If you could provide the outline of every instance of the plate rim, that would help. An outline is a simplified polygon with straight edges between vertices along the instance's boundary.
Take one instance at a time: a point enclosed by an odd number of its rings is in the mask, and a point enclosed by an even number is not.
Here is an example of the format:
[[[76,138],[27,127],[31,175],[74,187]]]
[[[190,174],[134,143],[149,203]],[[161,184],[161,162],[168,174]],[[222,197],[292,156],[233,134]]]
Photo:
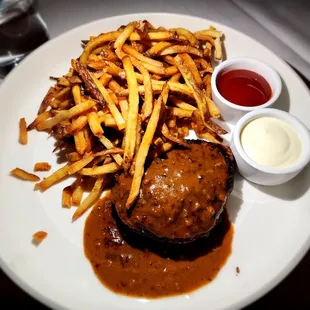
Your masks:
[[[276,57],[281,64],[287,68],[290,72],[300,83],[310,98],[310,90],[302,79],[288,63],[264,44],[247,34],[223,23],[210,19],[188,14],[184,14],[164,12],[143,12],[141,13],[137,13],[121,14],[93,20],[68,30],[59,34],[50,40],[46,42],[33,51],[20,62],[19,66],[10,72],[3,81],[0,86],[0,94],[5,87],[19,72],[19,67],[28,62],[44,49],[59,39],[66,36],[72,32],[78,31],[83,28],[98,23],[114,19],[125,18],[144,19],[145,15],[152,17],[157,16],[170,16],[190,18],[206,21],[211,24],[214,23],[226,27],[242,36],[254,41],[265,48]],[[241,309],[253,303],[271,291],[285,279],[297,266],[306,254],[310,247],[310,230],[309,232],[309,236],[294,257],[279,274],[266,284],[264,284],[254,292],[228,306],[226,309]],[[69,309],[51,298],[47,297],[39,291],[35,289],[15,273],[11,267],[6,263],[1,254],[0,255],[0,267],[5,274],[21,289],[38,301],[48,307],[51,307],[57,309]]]

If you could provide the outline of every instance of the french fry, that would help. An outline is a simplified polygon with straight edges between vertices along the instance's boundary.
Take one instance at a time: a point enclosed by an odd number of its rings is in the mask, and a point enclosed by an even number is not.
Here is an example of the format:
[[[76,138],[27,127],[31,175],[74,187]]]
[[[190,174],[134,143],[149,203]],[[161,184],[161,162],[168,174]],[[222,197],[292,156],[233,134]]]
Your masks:
[[[86,64],[88,57],[94,49],[106,42],[114,41],[119,37],[120,33],[119,31],[112,31],[114,32],[105,33],[100,35],[94,39],[89,41],[86,45],[81,56],[80,55],[80,60],[81,64]]]
[[[174,54],[187,53],[195,55],[201,57],[203,57],[203,54],[201,50],[191,46],[187,45],[174,45],[170,47],[168,47],[160,52],[159,55],[161,56]]]
[[[200,75],[204,75],[206,73],[212,73],[213,71],[212,65],[209,62],[202,58],[198,58],[194,60],[196,67],[198,70],[200,74]]]
[[[166,124],[164,123],[162,127],[161,133],[162,133],[164,137],[171,141],[176,143],[185,147],[188,147],[187,143],[184,140],[177,137],[171,134]]]
[[[56,125],[60,123],[62,121],[68,119],[70,119],[85,112],[90,109],[98,103],[92,100],[87,100],[85,101],[80,103],[79,105],[75,106],[68,110],[63,110],[61,111],[54,117],[45,121],[40,122],[37,126],[38,131],[39,130],[43,130],[51,128]]]
[[[61,102],[55,100],[51,103],[51,107],[55,109],[67,109],[71,107],[74,103],[75,102],[71,99],[66,99],[68,100],[65,100]]]
[[[193,110],[187,110],[175,107],[169,107],[168,110],[170,114],[170,115],[175,116],[179,118],[190,118],[192,116]]]
[[[84,191],[83,186],[83,180],[81,176],[78,176],[76,180],[73,185],[73,190],[71,199],[72,205],[77,206],[79,206],[81,202],[83,195]]]
[[[109,109],[114,118],[119,130],[123,130],[125,127],[125,121],[116,106],[112,98],[106,88],[92,75],[91,76],[92,78],[96,86],[97,86]]]
[[[77,152],[72,152],[66,155],[66,156],[69,162],[72,162],[70,163],[80,160],[82,158],[80,154]]]
[[[152,64],[150,64],[146,62],[141,62],[144,67],[151,73],[153,73],[159,75],[165,75],[165,68],[163,67],[156,66]]]
[[[76,69],[82,78],[88,90],[97,101],[103,106],[105,106],[105,101],[103,96],[98,87],[94,81],[93,77],[90,73],[85,66],[83,66],[80,62],[76,61],[72,61],[72,63],[76,68]],[[102,86],[102,85],[100,82],[99,84]]]
[[[213,101],[205,94],[207,93],[204,93],[204,95],[206,102],[208,106],[208,109],[212,117],[217,118],[219,118],[221,116],[220,111]]]
[[[208,37],[219,38],[223,35],[222,34],[220,31],[216,30],[203,30],[201,31],[197,31],[194,33],[195,37],[199,40],[207,40],[204,38]]]
[[[33,237],[33,241],[35,245],[38,245],[47,237],[48,233],[44,231],[37,231],[37,232],[33,234],[32,239]]]
[[[113,78],[109,83],[108,85],[111,90],[111,91],[115,92],[117,91],[121,91],[122,89],[122,88]]]
[[[179,72],[177,67],[173,66],[166,68],[165,71],[165,76],[172,76],[178,73]]]
[[[83,115],[81,115],[73,121],[68,130],[68,133],[74,134],[80,131],[87,125],[88,121],[88,120],[87,116]]]
[[[80,155],[83,155],[85,153],[87,146],[86,139],[85,139],[83,130],[76,132],[74,135],[75,146],[77,151]]]
[[[11,175],[16,177],[22,180],[34,182],[36,182],[40,180],[40,178],[34,174],[28,173],[28,172],[24,170],[19,168],[14,168],[10,173]]]
[[[119,98],[119,104],[123,118],[124,118],[125,122],[127,122],[128,116],[128,102],[124,97],[123,99]]]
[[[204,121],[201,116],[201,114],[196,111],[193,111],[192,118],[192,122],[191,124],[196,134],[199,138],[205,139],[215,143],[221,143],[223,140],[218,134],[208,127],[206,125]]]
[[[43,99],[39,108],[37,115],[39,115],[46,111],[50,104],[52,100],[54,100],[57,91],[54,87],[50,87],[47,93]]]
[[[90,130],[88,126],[87,126],[83,128],[83,132],[86,144],[85,153],[89,153],[91,150],[93,146],[93,141],[94,136],[91,136]]]
[[[108,85],[108,84],[112,78],[112,75],[108,73],[104,72],[102,76],[101,76],[99,80],[102,85],[104,86]]]
[[[142,108],[142,114],[144,118],[145,119],[146,119],[151,115],[153,106],[153,96],[152,85],[150,75],[149,73],[142,64],[138,61],[134,59],[132,59],[132,64],[139,70],[143,77],[144,91],[144,102]]]
[[[156,138],[153,142],[154,145],[158,147],[159,146],[163,145],[164,143],[164,142],[161,137],[157,137],[159,138]]]
[[[141,183],[144,172],[144,167],[145,161],[155,133],[161,112],[161,108],[164,98],[165,94],[161,94],[161,95],[157,101],[155,101],[154,108],[148,124],[140,146],[137,155],[135,162],[135,172],[133,178],[130,192],[126,204],[126,208],[129,209],[133,204],[139,194],[140,188]],[[168,92],[168,84],[164,84],[163,93]]]
[[[163,68],[163,64],[159,61],[145,56],[138,52],[130,46],[126,44],[124,44],[122,48],[124,52],[138,60],[144,63],[146,63],[150,65],[158,67]]]
[[[71,175],[79,171],[83,168],[93,160],[95,156],[93,155],[89,155],[85,157],[77,161],[76,161],[68,167],[68,174]]]
[[[95,136],[100,138],[103,134],[104,132],[101,126],[98,115],[95,111],[88,113],[87,118],[90,129]]]
[[[185,81],[187,86],[191,89],[198,106],[198,108],[200,112],[203,119],[208,119],[210,118],[210,114],[205,100],[206,100],[198,86],[195,82],[192,74],[189,69],[185,64],[181,56],[177,55],[175,58],[176,63]]]
[[[116,163],[114,162],[109,164],[108,164],[92,168],[83,168],[80,173],[81,173],[81,175],[91,176],[95,176],[107,174],[114,173],[122,169],[123,168]]]
[[[179,36],[183,36],[188,40],[191,45],[195,47],[199,47],[199,43],[197,39],[194,35],[193,33],[192,33],[188,30],[184,28],[172,28],[168,30],[171,31],[176,31]]]
[[[21,118],[19,122],[19,143],[25,145],[28,143],[28,139],[27,126],[25,119],[26,118]]]
[[[40,171],[50,171],[51,167],[51,165],[49,163],[45,162],[39,162],[34,165],[34,170],[35,172]]]
[[[211,74],[206,74],[203,78],[203,86],[205,91],[205,95],[209,98],[213,97],[212,96],[211,81]]]
[[[166,30],[164,31],[149,31],[146,36],[142,37],[141,36],[139,33],[135,32],[132,33],[129,38],[130,41],[139,41],[145,39],[143,40],[160,41],[164,41],[175,40],[179,39],[179,38],[176,32],[171,32]]]
[[[177,82],[172,82],[168,81],[170,91],[180,93],[193,97],[193,93],[192,92],[187,85],[182,84]],[[163,86],[165,83],[164,81],[160,81],[152,80],[151,79],[153,92],[158,90],[158,92],[162,91]],[[117,93],[118,97],[126,97],[130,94],[128,89],[124,89],[124,90]],[[144,86],[140,85],[139,87],[138,85],[138,91],[140,94],[144,94],[145,90]]]
[[[130,36],[133,33],[137,26],[137,24],[136,22],[132,22],[127,25],[123,31],[118,37],[115,41],[114,46],[116,55],[121,59],[126,55],[122,52],[122,47],[123,45]]]
[[[198,109],[194,106],[188,103],[187,103],[180,99],[175,96],[170,96],[170,99],[173,104],[177,107],[184,110],[193,111]]]
[[[109,127],[117,129],[117,125],[113,117],[110,113],[108,113],[106,114],[100,115],[99,118],[100,123],[104,123],[105,127]]]
[[[114,147],[113,143],[107,138],[107,137],[103,136],[99,139],[102,144],[108,149],[113,149]],[[123,163],[123,158],[118,154],[113,154],[112,156],[117,164],[121,166]]]
[[[36,128],[39,123],[48,119],[48,118],[52,117],[52,112],[50,111],[46,111],[38,115],[34,121],[29,125],[28,124],[27,130],[29,131],[35,128]]]
[[[49,188],[53,185],[58,182],[64,178],[68,175],[68,164],[67,164],[62,167],[49,176],[39,183],[36,183],[35,185],[35,189],[38,189],[43,192]]]
[[[145,56],[149,57],[153,57],[157,55],[164,49],[171,46],[173,44],[170,42],[162,41],[157,43],[148,50],[145,52]]]
[[[188,69],[191,73],[196,84],[200,87],[202,84],[202,80],[195,63],[189,54],[185,53],[179,55],[181,59],[182,59],[184,63],[187,67]]]
[[[71,130],[74,135],[74,140],[76,149],[79,154],[82,155],[85,153],[87,146],[86,141],[84,135],[83,128],[86,126],[87,122],[87,117],[85,116],[80,116],[79,118],[73,117],[73,122],[69,130]],[[72,93],[76,106],[80,105],[81,103],[81,89],[79,85],[74,85],[72,88]]]
[[[72,196],[72,187],[70,186],[68,186],[64,188],[62,192],[62,206],[65,208],[70,208],[72,204],[71,200]]]
[[[218,135],[222,135],[227,133],[227,131],[214,122],[210,119],[209,120],[205,122],[206,126],[210,129],[217,133]]]
[[[74,221],[76,220],[90,208],[99,198],[102,193],[103,188],[105,184],[105,179],[103,176],[99,176],[96,181],[93,188],[90,193],[80,205],[76,210],[72,217],[72,221]]]
[[[215,58],[219,60],[221,60],[223,56],[222,55],[222,49],[220,37],[217,37],[214,41],[215,54]]]
[[[181,73],[177,73],[173,75],[169,80],[169,82],[176,83],[178,83],[180,78],[181,78],[182,74],[181,76]]]
[[[113,76],[119,77],[125,79],[125,73],[123,69],[122,69],[117,65],[110,61],[105,61],[106,65],[108,66],[107,71],[107,72]]]
[[[129,169],[133,159],[135,149],[136,137],[136,132],[138,116],[139,97],[137,80],[135,75],[133,66],[130,58],[126,56],[123,59],[123,63],[128,85],[129,95],[129,106],[128,117],[126,127],[124,151],[124,158],[123,165],[125,169]]]

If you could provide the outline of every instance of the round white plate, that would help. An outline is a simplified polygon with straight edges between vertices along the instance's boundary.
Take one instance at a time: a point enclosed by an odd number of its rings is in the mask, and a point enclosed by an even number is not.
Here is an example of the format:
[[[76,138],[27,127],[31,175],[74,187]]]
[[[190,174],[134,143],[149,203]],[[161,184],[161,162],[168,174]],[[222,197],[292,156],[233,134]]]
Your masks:
[[[51,84],[48,76],[60,76],[66,72],[70,66],[70,60],[79,56],[82,51],[80,44],[81,40],[100,33],[113,30],[133,20],[148,19],[157,26],[174,27],[185,27],[194,31],[207,28],[212,25],[224,32],[227,58],[238,56],[251,56],[267,62],[277,70],[283,79],[283,92],[276,106],[280,109],[289,111],[310,127],[310,98],[308,90],[291,68],[283,61],[261,44],[240,32],[214,22],[194,17],[170,14],[134,14],[115,17],[93,22],[70,31],[47,43],[27,57],[6,79],[0,89],[1,112],[0,117],[1,164],[0,173],[0,259],[3,270],[21,287],[30,294],[48,306],[59,309],[149,309],[205,309],[207,304],[209,309],[237,309],[250,303],[278,284],[296,265],[308,249],[310,242],[310,190],[310,179],[309,166],[296,178],[283,186],[266,188],[251,184],[237,176],[233,193],[229,200],[228,207],[235,229],[232,253],[226,264],[212,283],[187,295],[154,300],[144,300],[117,295],[105,288],[94,275],[90,264],[84,255],[82,242],[84,221],[87,215],[74,223],[70,223],[73,209],[66,210],[61,207],[61,189],[72,180],[67,180],[42,194],[33,190],[33,183],[20,181],[9,176],[9,171],[17,166],[32,172],[34,162],[47,161],[53,164],[53,170],[57,170],[56,156],[52,154],[53,140],[47,138],[46,134],[33,131],[29,136],[29,145],[23,146],[18,143],[18,119],[24,116],[29,123],[35,117],[39,104]],[[38,248],[31,243],[32,234],[39,230],[47,230],[48,236]],[[236,266],[240,267],[240,274],[236,275]],[[39,175],[46,176],[47,172]]]

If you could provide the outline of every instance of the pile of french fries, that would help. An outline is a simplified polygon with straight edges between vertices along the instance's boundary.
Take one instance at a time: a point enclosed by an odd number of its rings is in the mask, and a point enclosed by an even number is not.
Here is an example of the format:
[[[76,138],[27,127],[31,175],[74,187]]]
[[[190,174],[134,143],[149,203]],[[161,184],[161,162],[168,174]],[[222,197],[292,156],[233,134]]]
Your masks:
[[[114,31],[101,34],[83,42],[83,51],[80,57],[71,61],[71,67],[68,73],[57,79],[55,86],[50,88],[42,102],[35,120],[28,126],[27,130],[47,131],[56,138],[56,150],[67,150],[67,163],[62,167],[35,185],[36,189],[44,191],[67,176],[76,176],[73,184],[63,189],[62,202],[64,207],[78,206],[71,219],[75,220],[98,201],[103,191],[108,189],[114,174],[122,170],[132,177],[132,184],[126,207],[131,208],[139,194],[146,161],[153,159],[177,145],[187,146],[185,138],[192,129],[199,138],[220,143],[226,131],[212,120],[220,117],[220,112],[211,99],[211,76],[213,71],[211,59],[222,59],[221,32],[212,27],[193,33],[183,28],[156,28],[147,21],[135,21]],[[84,190],[91,185],[92,189],[82,202]],[[26,137],[21,137],[22,144],[26,142]],[[21,127],[26,126],[21,121]]]

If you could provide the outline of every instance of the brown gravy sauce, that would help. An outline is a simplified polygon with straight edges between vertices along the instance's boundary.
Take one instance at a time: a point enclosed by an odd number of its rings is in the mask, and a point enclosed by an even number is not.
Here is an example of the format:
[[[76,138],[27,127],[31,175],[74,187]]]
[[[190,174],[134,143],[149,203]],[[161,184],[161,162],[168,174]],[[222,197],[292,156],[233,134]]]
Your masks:
[[[225,263],[231,252],[234,228],[230,222],[226,210],[222,213],[221,220],[211,232],[208,238],[201,238],[191,243],[182,245],[166,244],[151,240],[143,236],[135,234],[120,222],[111,203],[101,200],[93,209],[86,221],[84,232],[84,245],[85,255],[89,260],[97,277],[103,284],[114,292],[130,296],[150,298],[155,298],[181,294],[190,292],[212,281]]]

